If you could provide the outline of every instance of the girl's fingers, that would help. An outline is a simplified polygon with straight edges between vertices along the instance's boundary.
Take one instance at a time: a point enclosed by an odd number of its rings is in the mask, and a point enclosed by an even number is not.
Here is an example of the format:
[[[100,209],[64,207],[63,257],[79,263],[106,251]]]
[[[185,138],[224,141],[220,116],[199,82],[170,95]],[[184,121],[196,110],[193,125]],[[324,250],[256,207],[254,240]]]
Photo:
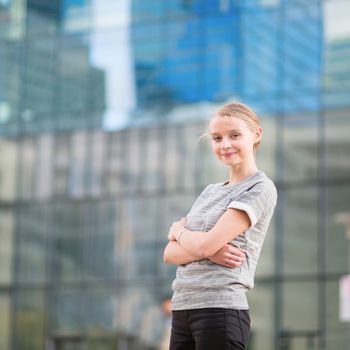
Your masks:
[[[245,257],[245,253],[242,249],[231,246],[229,249],[229,250],[231,253],[231,254],[243,257]]]
[[[227,262],[224,264],[228,267],[233,268],[239,267],[241,266],[241,262],[233,261],[229,261],[231,262]]]
[[[231,254],[226,255],[228,259],[232,260],[233,261],[242,262],[246,260],[244,255],[238,255],[234,253],[229,253]]]

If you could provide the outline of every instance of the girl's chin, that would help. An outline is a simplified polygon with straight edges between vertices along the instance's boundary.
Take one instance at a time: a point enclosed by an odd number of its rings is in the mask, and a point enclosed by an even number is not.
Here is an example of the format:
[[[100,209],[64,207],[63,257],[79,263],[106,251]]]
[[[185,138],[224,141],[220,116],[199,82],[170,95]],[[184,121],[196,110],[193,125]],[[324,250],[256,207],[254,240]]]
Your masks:
[[[240,163],[241,162],[236,161],[232,162],[234,161],[223,160],[221,161],[224,165],[229,166],[234,166]]]

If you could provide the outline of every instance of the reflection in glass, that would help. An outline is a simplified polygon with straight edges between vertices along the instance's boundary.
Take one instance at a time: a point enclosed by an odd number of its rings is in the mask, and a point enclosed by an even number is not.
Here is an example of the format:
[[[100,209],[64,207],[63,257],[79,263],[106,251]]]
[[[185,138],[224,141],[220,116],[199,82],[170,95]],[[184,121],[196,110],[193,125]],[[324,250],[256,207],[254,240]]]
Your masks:
[[[0,0],[0,222],[0,349],[43,349],[46,338],[60,349],[105,350],[113,348],[155,348],[164,322],[159,313],[160,300],[170,294],[176,266],[163,264],[162,254],[170,224],[187,214],[194,200],[207,184],[226,180],[229,172],[212,154],[210,140],[197,141],[208,118],[221,103],[238,99],[251,105],[263,119],[264,139],[258,155],[258,166],[275,180],[280,194],[277,210],[263,248],[258,269],[255,290],[249,293],[253,323],[252,347],[270,350],[288,333],[290,350],[312,348],[305,336],[298,337],[296,331],[319,331],[326,339],[326,348],[347,348],[349,328],[338,319],[338,278],[349,270],[344,226],[336,222],[337,214],[349,211],[350,142],[349,130],[350,42],[349,2],[341,0],[327,1],[284,1],[276,0],[216,1],[96,0],[86,1]],[[315,339],[315,348],[321,348],[321,340]],[[281,266],[284,274],[276,275]]]
[[[83,276],[84,280],[107,279],[111,280],[116,278],[118,271],[117,259],[118,249],[118,230],[115,228],[119,225],[118,210],[118,206],[116,202],[112,201],[101,201],[95,202],[85,203],[82,208],[83,212],[83,220],[82,227],[84,234],[81,238],[84,251],[83,266],[84,275]]]
[[[15,219],[13,214],[13,210],[9,209],[2,209],[0,213],[0,239],[1,243],[0,248],[0,284],[9,285],[13,282],[13,261],[14,247],[13,240],[15,225]]]
[[[325,113],[326,131],[326,161],[327,173],[330,178],[338,179],[341,178],[348,177],[350,173],[350,139],[349,134],[350,122],[348,112],[340,110],[333,110]]]
[[[51,329],[53,334],[68,333],[68,334],[75,333],[82,330],[83,326],[83,320],[82,315],[85,298],[85,294],[83,294],[81,290],[77,289],[62,289],[60,288],[51,293],[50,298],[51,303],[50,312],[50,323]]]
[[[320,118],[317,115],[303,114],[299,116],[293,116],[286,119],[283,130],[284,136],[284,163],[283,176],[288,181],[304,181],[308,179],[315,179],[322,174],[319,173],[320,159],[318,155],[318,150],[321,134]]]
[[[33,349],[42,349],[44,345],[44,333],[43,335],[45,318],[44,309],[44,297],[42,291],[17,291],[14,295],[16,302],[16,307],[13,314],[14,322],[14,331],[17,336],[13,338],[13,343],[12,345],[14,349],[32,350]]]
[[[326,290],[327,301],[326,306],[326,314],[327,316],[325,321],[327,329],[331,331],[326,333],[326,344],[327,348],[331,349],[340,348],[346,348],[350,344],[350,340],[349,325],[347,322],[341,322],[339,318],[339,281],[330,281],[327,283]]]
[[[54,145],[55,151],[53,165],[54,184],[53,182],[54,190],[54,194],[59,195],[66,194],[68,190],[69,178],[70,140],[69,135],[63,135],[55,136],[55,141]]]
[[[81,217],[81,205],[66,203],[51,205],[49,215],[51,221],[49,224],[51,228],[50,249],[50,271],[49,276],[52,280],[59,281],[77,281],[81,277],[82,257],[82,249],[83,243],[81,233],[82,224]]]
[[[326,221],[327,225],[327,243],[328,241],[327,250],[327,270],[330,272],[337,272],[343,274],[350,270],[350,244],[346,238],[346,234],[347,226],[338,222],[337,217],[340,214],[350,212],[350,204],[349,200],[350,196],[350,188],[349,184],[344,186],[333,186],[328,189],[327,217]]]
[[[115,318],[118,311],[118,304],[119,300],[115,294],[115,288],[91,288],[87,291],[82,291],[81,293],[85,294],[85,302],[83,314],[83,321],[85,330],[90,334],[94,335],[99,334],[115,334],[116,326]]]
[[[20,144],[19,151],[19,162],[21,170],[18,174],[18,193],[19,197],[24,199],[29,198],[34,195],[35,185],[35,180],[37,169],[36,170],[37,150],[37,140],[31,138],[27,138],[22,140]]]
[[[316,281],[309,281],[307,282],[285,282],[283,285],[283,298],[284,302],[283,307],[283,313],[284,317],[283,321],[283,325],[281,325],[282,330],[296,332],[304,330],[318,331],[318,285]]]
[[[3,349],[9,349],[10,347],[10,341],[9,337],[10,333],[10,300],[9,294],[7,293],[0,292],[0,348]]]
[[[17,279],[22,282],[44,282],[46,278],[47,234],[47,225],[46,208],[40,205],[31,206],[22,208],[18,211],[17,222],[17,256],[18,274]]]
[[[254,292],[248,293],[248,298],[250,306],[250,316],[253,321],[251,332],[250,345],[252,349],[266,350],[273,349],[274,333],[273,335],[274,329],[272,322],[266,322],[266,320],[272,321],[274,317],[275,307],[275,303],[273,289],[272,285],[260,283],[255,286]]]
[[[284,259],[283,266],[285,274],[303,274],[316,273],[318,270],[318,264],[319,260],[318,253],[318,218],[319,216],[317,202],[318,204],[318,195],[317,188],[304,188],[300,189],[292,189],[284,193],[285,205],[284,210],[288,213],[284,219],[283,236],[283,249]]]

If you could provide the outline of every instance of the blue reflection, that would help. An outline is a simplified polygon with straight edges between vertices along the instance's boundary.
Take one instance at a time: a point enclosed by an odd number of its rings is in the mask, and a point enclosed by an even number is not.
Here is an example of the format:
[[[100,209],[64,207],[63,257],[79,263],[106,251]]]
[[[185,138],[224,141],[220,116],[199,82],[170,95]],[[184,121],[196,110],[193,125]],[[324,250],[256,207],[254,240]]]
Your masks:
[[[248,9],[237,3],[210,0],[194,2],[186,1],[171,2],[172,10],[177,6],[178,13],[182,12],[182,16],[171,18],[166,22],[136,22],[132,28],[132,45],[135,61],[135,78],[138,106],[141,110],[158,106],[174,107],[178,105],[204,101],[217,102],[238,97],[261,111],[268,113],[282,112],[287,113],[294,113],[301,110],[316,111],[320,109],[320,94],[322,70],[323,36],[322,7],[317,3],[310,3],[303,6],[296,6],[283,1],[277,6],[268,6],[251,1],[254,6]],[[141,8],[133,7],[133,18],[142,18]]]

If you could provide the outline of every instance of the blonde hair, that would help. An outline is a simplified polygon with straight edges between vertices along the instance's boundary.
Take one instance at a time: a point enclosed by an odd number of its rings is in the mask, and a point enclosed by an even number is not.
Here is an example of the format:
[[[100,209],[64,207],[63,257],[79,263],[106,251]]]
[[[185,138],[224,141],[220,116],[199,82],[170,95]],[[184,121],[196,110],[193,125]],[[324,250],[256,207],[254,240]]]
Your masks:
[[[231,102],[225,104],[217,109],[210,121],[216,116],[225,117],[236,117],[241,119],[245,121],[249,129],[254,132],[258,127],[261,127],[260,120],[256,113],[252,109],[246,105],[240,102]],[[206,129],[203,133],[201,138],[209,137],[209,124]],[[254,144],[254,150],[257,150],[260,144],[260,140]]]

